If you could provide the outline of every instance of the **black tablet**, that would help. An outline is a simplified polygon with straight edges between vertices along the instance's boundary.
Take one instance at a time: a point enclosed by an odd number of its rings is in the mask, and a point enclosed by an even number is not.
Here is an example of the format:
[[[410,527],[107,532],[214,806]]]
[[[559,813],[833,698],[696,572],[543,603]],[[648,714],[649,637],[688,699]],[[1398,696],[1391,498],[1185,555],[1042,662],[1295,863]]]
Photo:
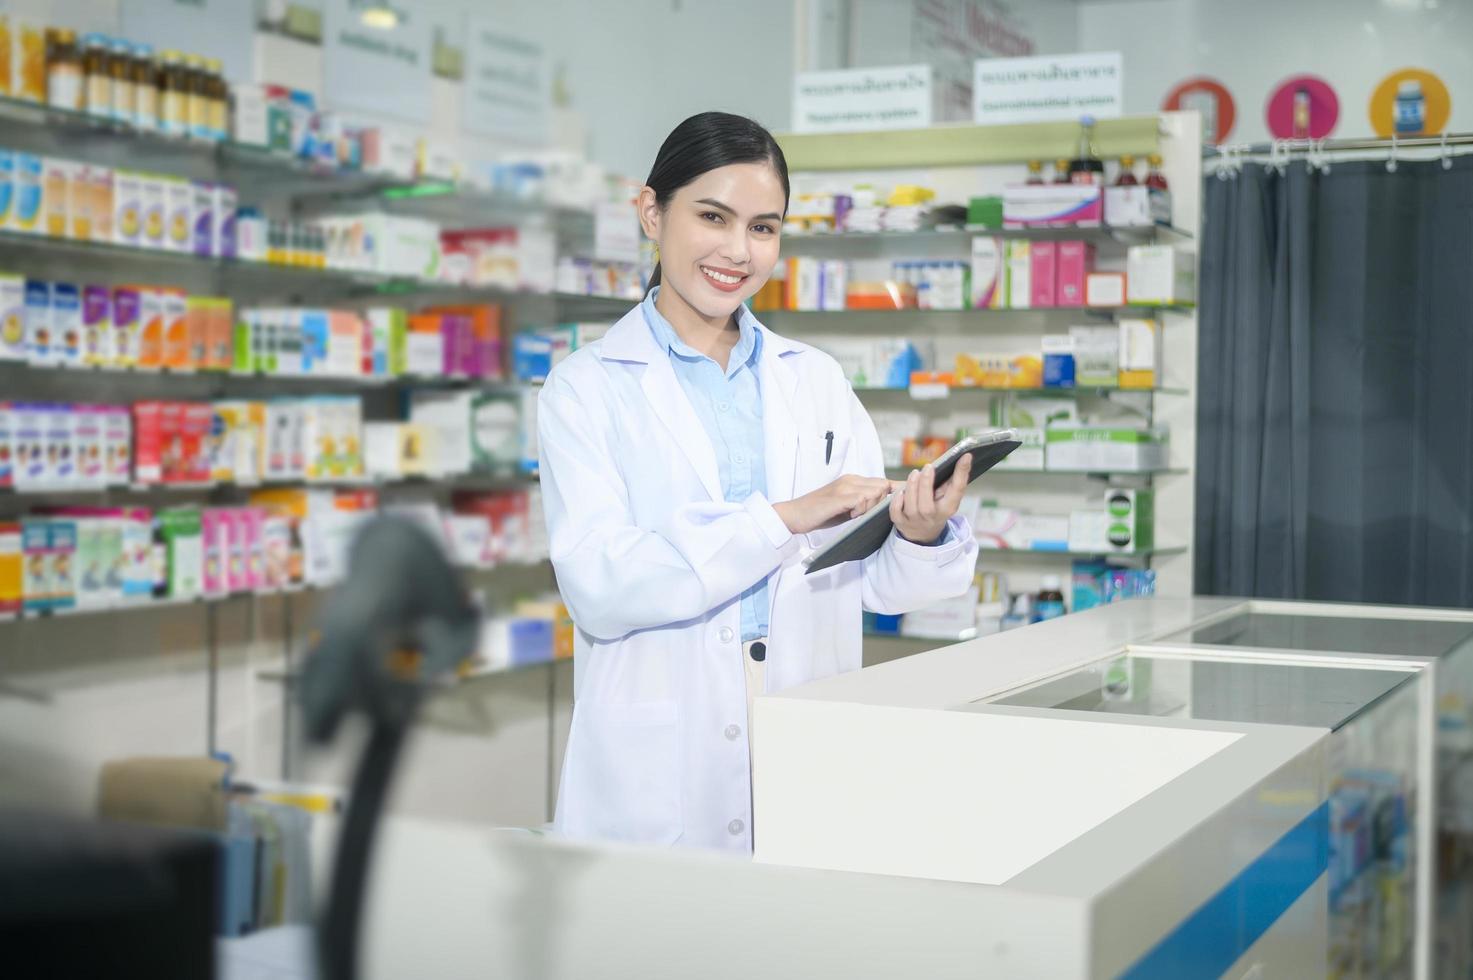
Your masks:
[[[855,522],[851,530],[804,560],[807,575],[835,565],[868,557],[882,546],[894,525],[889,512],[893,492]],[[1020,446],[1018,433],[1011,429],[1002,429],[967,437],[951,447],[935,461],[935,485],[939,488],[949,479],[962,455],[972,456],[971,480],[975,480]]]

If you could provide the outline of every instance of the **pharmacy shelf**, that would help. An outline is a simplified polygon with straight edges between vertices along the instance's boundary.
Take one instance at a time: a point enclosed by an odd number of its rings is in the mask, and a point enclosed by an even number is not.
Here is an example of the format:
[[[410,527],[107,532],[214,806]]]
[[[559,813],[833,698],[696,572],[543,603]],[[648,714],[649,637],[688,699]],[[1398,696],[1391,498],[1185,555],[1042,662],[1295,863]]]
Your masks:
[[[1170,546],[1125,553],[1115,553],[1091,551],[1015,549],[979,548],[980,561],[984,563],[996,555],[1009,559],[1025,558],[1042,559],[1054,558],[1065,559],[1119,561],[1123,562],[1138,561],[1146,561],[1155,558],[1184,554],[1188,549],[1184,546]]]
[[[557,658],[517,664],[476,665],[463,672],[436,680],[436,686],[443,688],[453,688],[485,679],[550,667],[559,663],[571,664],[572,660]],[[286,670],[270,668],[256,671],[255,676],[258,681],[269,683],[279,683],[291,687],[300,683],[302,675],[300,670]]]
[[[911,248],[918,250],[932,251],[943,248],[961,255],[967,251],[973,238],[985,236],[1038,241],[1083,240],[1096,244],[1123,246],[1154,243],[1162,236],[1184,241],[1192,239],[1191,232],[1168,225],[1130,227],[1098,226],[1082,227],[998,228],[975,225],[939,225],[910,231],[899,230],[824,232],[801,232],[784,229],[781,242],[784,255],[809,255]]]
[[[1075,397],[1096,397],[1107,398],[1118,395],[1150,395],[1187,396],[1190,390],[1178,387],[1125,388],[1117,386],[1078,386],[1053,388],[968,385],[954,385],[934,394],[930,390],[933,386],[921,384],[906,388],[854,388],[856,394],[862,397],[906,397],[912,401],[944,401],[954,397],[1007,394],[1044,396],[1064,398]]]
[[[95,606],[83,605],[60,609],[26,610],[19,612],[0,613],[0,624],[28,621],[56,619],[67,619],[78,616],[151,612],[182,608],[214,606],[243,599],[269,599],[330,592],[336,585],[295,584],[291,586],[273,590],[239,591],[221,595],[153,598]],[[539,568],[547,565],[548,559],[500,562],[495,564],[457,565],[459,571],[471,574],[499,571],[511,568]]]
[[[275,488],[326,489],[383,489],[403,487],[448,487],[458,489],[484,488],[488,489],[511,488],[533,485],[539,480],[535,474],[487,472],[438,476],[414,476],[393,478],[355,477],[321,479],[288,479],[251,482],[209,481],[178,483],[142,483],[102,486],[55,485],[37,487],[0,487],[0,499],[33,497],[54,498],[58,496],[104,496],[172,494],[194,494],[224,490],[246,491]]]
[[[290,389],[299,386],[311,386],[315,392],[324,388],[358,390],[419,387],[476,390],[493,393],[518,393],[540,389],[541,383],[471,378],[454,375],[432,375],[356,376],[301,374],[268,374],[167,368],[153,369],[92,365],[36,365],[21,361],[0,361],[0,382],[8,373],[19,372],[53,377],[100,381],[107,379],[134,379],[147,384],[163,384],[205,381],[233,387],[240,386]]]
[[[461,285],[357,271],[285,265],[205,256],[115,243],[54,237],[0,229],[0,255],[9,266],[17,259],[29,260],[38,253],[78,259],[100,265],[146,266],[151,270],[171,270],[179,274],[214,274],[221,277],[221,290],[227,294],[273,289],[279,292],[326,291],[348,298],[376,298],[388,303],[396,296],[423,298],[428,295],[442,296],[451,301],[515,302],[522,300],[539,300],[623,314],[638,298],[508,289],[502,287]]]
[[[754,311],[760,320],[795,320],[806,324],[831,323],[837,327],[853,322],[939,318],[958,318],[969,321],[987,322],[996,319],[1036,316],[1112,318],[1118,316],[1146,317],[1161,314],[1189,314],[1195,311],[1195,304],[1162,304],[1158,305],[1133,305],[1114,307],[1055,307],[1016,309],[964,309],[958,310],[909,308],[897,309],[854,309],[819,311],[799,310],[770,310]]]
[[[998,466],[986,471],[986,477],[990,479],[998,476],[1083,478],[1101,480],[1133,478],[1149,478],[1166,476],[1185,475],[1191,472],[1184,468],[1168,468],[1145,470],[1116,470],[1060,469],[1007,467]],[[904,480],[915,467],[886,468],[887,479]]]

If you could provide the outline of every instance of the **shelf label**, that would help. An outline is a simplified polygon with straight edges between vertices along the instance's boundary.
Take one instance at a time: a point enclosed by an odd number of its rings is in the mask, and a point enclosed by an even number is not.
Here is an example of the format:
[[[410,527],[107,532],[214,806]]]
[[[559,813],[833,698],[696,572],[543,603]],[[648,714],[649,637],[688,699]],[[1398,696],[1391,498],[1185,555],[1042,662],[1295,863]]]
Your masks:
[[[503,17],[472,15],[469,20],[463,102],[464,108],[463,127],[468,131],[483,135],[507,138],[523,144],[541,145],[548,142],[552,101],[552,80],[545,49],[541,43],[508,32],[502,25]]]
[[[794,80],[792,117],[794,131],[801,133],[828,133],[929,127],[932,121],[933,91],[931,65],[920,64],[901,66],[797,73]]]
[[[1083,114],[1105,119],[1122,115],[1123,70],[1121,52],[1115,51],[1082,54],[999,59],[979,59],[974,62],[973,119],[977,124],[1005,124],[1044,121],[1078,121]]]
[[[431,21],[427,15],[417,10],[417,5],[395,4],[400,22],[390,29],[374,28],[364,24],[356,0],[324,0],[323,100],[329,107],[385,115],[425,125],[434,116],[431,94]]]

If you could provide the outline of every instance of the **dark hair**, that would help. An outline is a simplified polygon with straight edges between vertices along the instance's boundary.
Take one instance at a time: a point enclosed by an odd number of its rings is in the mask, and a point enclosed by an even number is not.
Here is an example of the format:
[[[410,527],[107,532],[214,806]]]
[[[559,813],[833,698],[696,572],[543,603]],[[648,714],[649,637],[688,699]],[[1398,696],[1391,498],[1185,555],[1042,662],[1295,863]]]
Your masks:
[[[784,213],[790,193],[788,169],[782,150],[773,136],[764,126],[749,118],[724,112],[710,111],[691,116],[678,125],[662,143],[645,184],[653,189],[659,207],[665,208],[677,191],[708,172],[732,164],[769,162],[776,171],[784,190]],[[661,270],[658,261],[650,279],[651,289],[661,281]]]

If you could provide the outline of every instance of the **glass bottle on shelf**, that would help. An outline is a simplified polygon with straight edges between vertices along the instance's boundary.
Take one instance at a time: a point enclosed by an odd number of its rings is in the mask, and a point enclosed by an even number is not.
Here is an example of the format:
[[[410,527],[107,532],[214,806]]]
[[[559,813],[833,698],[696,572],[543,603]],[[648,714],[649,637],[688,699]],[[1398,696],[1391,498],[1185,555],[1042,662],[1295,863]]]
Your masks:
[[[117,40],[112,43],[109,65],[109,72],[111,79],[111,97],[112,103],[111,118],[116,122],[126,125],[132,125],[135,115],[135,104],[133,76],[133,55],[131,43],[121,40]]]
[[[1116,186],[1135,186],[1140,183],[1134,172],[1135,158],[1129,154],[1120,156],[1119,167],[1119,172],[1117,177]]]
[[[207,139],[209,135],[209,102],[207,93],[208,78],[203,59],[196,55],[187,55],[185,61],[187,76],[186,100],[187,108],[187,124],[186,135],[193,139]]]
[[[140,130],[157,131],[159,127],[159,97],[156,66],[151,45],[138,44],[133,47],[132,58],[132,77],[134,92],[134,106],[133,125]]]
[[[1069,164],[1070,183],[1098,186],[1104,186],[1104,165],[1094,148],[1094,119],[1090,116],[1083,116],[1080,121],[1079,147],[1076,156]]]
[[[1043,162],[1040,160],[1030,160],[1027,164],[1028,176],[1027,174],[1026,184],[1031,185],[1040,185],[1044,184],[1043,173]]]
[[[217,141],[223,141],[227,137],[228,97],[228,87],[223,76],[223,64],[217,59],[210,59],[205,62],[208,75],[207,93],[208,107],[208,129],[210,138]]]
[[[161,57],[159,77],[161,130],[166,135],[178,137],[186,135],[188,120],[187,93],[187,75],[178,52],[173,50],[165,50]]]
[[[47,32],[47,101],[50,106],[71,111],[80,111],[83,107],[83,89],[84,77],[81,53],[78,46],[76,33],[69,29],[59,29]]]
[[[102,118],[110,118],[112,109],[111,78],[109,71],[110,56],[107,39],[101,34],[93,33],[86,35],[84,42],[83,67],[85,95],[84,99],[86,112],[90,115]]]
[[[1055,171],[1052,183],[1057,184],[1067,184],[1071,182],[1069,170],[1070,161],[1066,158],[1058,158],[1055,162]]]
[[[1159,154],[1153,153],[1148,155],[1148,174],[1144,182],[1145,186],[1163,191],[1168,189],[1167,180],[1161,172],[1162,158]]]

